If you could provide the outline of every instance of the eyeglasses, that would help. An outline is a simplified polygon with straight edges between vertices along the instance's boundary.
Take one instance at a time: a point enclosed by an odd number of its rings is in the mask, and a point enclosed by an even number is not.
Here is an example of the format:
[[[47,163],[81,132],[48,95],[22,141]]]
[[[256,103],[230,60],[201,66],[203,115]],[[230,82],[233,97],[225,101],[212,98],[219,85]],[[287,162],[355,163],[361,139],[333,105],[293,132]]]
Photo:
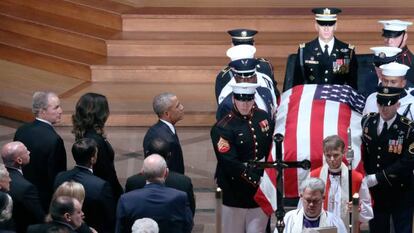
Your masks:
[[[317,199],[313,200],[307,199],[303,199],[307,204],[311,204],[315,205],[320,204],[323,199]]]

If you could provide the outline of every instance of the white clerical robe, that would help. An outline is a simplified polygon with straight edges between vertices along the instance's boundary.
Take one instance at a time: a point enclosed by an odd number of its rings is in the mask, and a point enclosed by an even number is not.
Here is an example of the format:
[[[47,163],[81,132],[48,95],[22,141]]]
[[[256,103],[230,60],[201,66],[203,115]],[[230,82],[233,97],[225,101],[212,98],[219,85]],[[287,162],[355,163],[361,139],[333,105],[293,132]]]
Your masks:
[[[285,227],[283,233],[302,233],[304,228],[303,227],[303,223],[304,213],[303,208],[299,208],[301,209],[297,209],[290,211],[285,215],[284,219]],[[324,227],[333,226],[337,228],[337,232],[340,233],[347,233],[347,231],[344,224],[340,218],[329,212],[322,210],[320,217],[319,224],[318,228],[319,227]],[[277,229],[275,229],[274,233],[277,233]]]

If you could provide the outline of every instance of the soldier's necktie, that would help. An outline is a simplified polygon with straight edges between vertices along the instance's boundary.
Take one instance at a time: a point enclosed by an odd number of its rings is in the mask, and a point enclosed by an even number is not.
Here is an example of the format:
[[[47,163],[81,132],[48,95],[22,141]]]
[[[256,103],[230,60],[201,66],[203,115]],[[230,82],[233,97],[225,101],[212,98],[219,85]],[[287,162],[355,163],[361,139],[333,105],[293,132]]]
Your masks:
[[[325,47],[324,53],[323,53],[325,57],[329,57],[328,49],[329,47],[327,44],[323,47]]]
[[[383,127],[381,131],[380,136],[381,137],[385,135],[386,135],[386,134],[388,130],[388,126],[387,122],[384,122]]]

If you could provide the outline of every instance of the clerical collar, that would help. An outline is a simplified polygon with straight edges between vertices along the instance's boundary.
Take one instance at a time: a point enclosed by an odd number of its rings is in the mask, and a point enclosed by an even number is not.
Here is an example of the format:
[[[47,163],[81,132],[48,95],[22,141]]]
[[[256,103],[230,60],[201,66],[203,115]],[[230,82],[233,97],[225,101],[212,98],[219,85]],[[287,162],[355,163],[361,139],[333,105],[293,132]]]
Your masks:
[[[306,213],[304,213],[304,218],[305,218],[310,221],[315,221],[319,219],[321,214],[323,213],[321,212],[318,216],[314,217],[313,218],[306,215]]]
[[[36,117],[36,120],[43,122],[52,126],[53,126],[52,123],[49,122],[49,121]]]
[[[161,121],[167,125],[173,133],[174,134],[176,134],[175,129],[175,127],[169,122],[165,120],[161,119],[159,120]]]
[[[331,176],[332,175],[336,176],[336,175],[340,176],[341,174],[341,167],[340,167],[336,169],[330,169],[329,167],[328,172]]]

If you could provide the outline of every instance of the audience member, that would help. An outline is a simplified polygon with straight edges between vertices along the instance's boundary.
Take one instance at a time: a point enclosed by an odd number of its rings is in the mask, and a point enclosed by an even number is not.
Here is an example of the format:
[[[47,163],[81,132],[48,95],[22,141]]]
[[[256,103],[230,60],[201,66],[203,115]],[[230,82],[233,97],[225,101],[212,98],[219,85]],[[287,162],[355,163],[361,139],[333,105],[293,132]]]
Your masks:
[[[73,132],[76,140],[84,138],[91,138],[97,143],[98,151],[97,159],[93,166],[93,174],[109,182],[112,188],[114,197],[117,201],[123,192],[123,190],[118,179],[114,164],[114,158],[115,156],[113,148],[106,138],[104,128],[110,113],[107,99],[105,96],[95,93],[87,93],[81,96],[76,105],[75,112],[72,116],[73,128]]]
[[[173,171],[169,171],[168,175],[165,181],[165,185],[168,187],[177,189],[187,193],[188,201],[189,199],[190,207],[194,217],[195,211],[195,200],[194,196],[193,187],[191,180],[189,177],[179,173]],[[159,154],[168,162],[169,155],[171,154],[168,143],[164,139],[160,138],[155,138],[148,144],[148,151],[146,151],[145,157],[146,157],[152,154]],[[125,188],[126,192],[127,192],[144,187],[146,183],[146,179],[142,173],[139,173],[128,178],[126,184]]]
[[[373,199],[374,205],[373,204],[374,218],[369,222],[371,232],[380,233],[390,233],[390,218],[392,218],[392,228],[399,233],[407,233],[412,232],[414,204],[414,186],[413,182],[414,178],[413,172],[414,162],[414,136],[413,131],[414,123],[406,118],[401,116],[397,111],[399,107],[399,97],[403,89],[392,87],[380,87],[377,96],[377,106],[380,113],[371,113],[364,116],[361,122],[363,132],[362,136],[363,162],[366,173],[366,181]]]
[[[15,132],[14,141],[19,141],[23,143],[30,152],[30,163],[23,167],[23,176],[36,187],[39,193],[40,199],[44,212],[48,211],[49,205],[53,192],[53,183],[56,175],[60,172],[66,170],[67,163],[66,158],[66,153],[63,141],[52,126],[60,122],[62,113],[59,97],[55,93],[49,92],[35,92],[33,98],[32,111],[36,117],[35,121],[22,126]]]
[[[310,176],[313,177],[317,177],[324,181],[326,185],[324,193],[326,193],[323,204],[323,209],[332,213],[343,220],[345,226],[349,226],[349,203],[353,200],[349,200],[349,175],[347,166],[342,162],[345,154],[345,142],[337,135],[332,135],[327,137],[323,141],[323,149],[324,157],[326,162],[323,166],[311,171]],[[359,220],[361,222],[367,222],[374,217],[371,203],[371,198],[368,187],[365,180],[363,180],[363,175],[355,170],[352,170],[352,193],[358,193],[360,202],[359,207],[360,207]]]
[[[132,233],[158,233],[159,231],[158,225],[153,219],[149,218],[140,218],[142,219],[137,219],[134,223],[132,227]]]
[[[14,141],[4,145],[1,151],[1,157],[9,173],[11,180],[9,193],[13,200],[14,205],[13,210],[13,217],[16,227],[16,233],[26,233],[28,225],[39,223],[43,223],[45,219],[45,213],[41,204],[37,188],[29,181],[25,179],[22,173],[22,168],[30,163],[30,153],[25,146],[25,145],[18,141]]]
[[[98,150],[97,145],[93,139],[87,138],[76,140],[72,147],[72,153],[76,164],[74,168],[65,172],[59,173],[55,181],[55,189],[57,187],[66,181],[75,181],[81,184],[85,189],[85,199],[83,203],[83,209],[85,213],[85,222],[96,230],[101,233],[109,232],[113,233],[115,226],[115,221],[116,199],[114,199],[113,193],[110,184],[106,181],[92,174],[92,166],[96,163]]]
[[[55,190],[52,199],[55,199],[61,196],[66,196],[71,197],[77,199],[80,203],[82,207],[84,202],[85,196],[85,190],[82,184],[79,183],[74,181],[67,181],[63,183]],[[80,227],[76,229],[76,232],[81,233],[95,233],[97,232],[94,228],[90,227],[83,221]],[[84,216],[83,214],[83,218],[84,220]]]
[[[258,84],[248,83],[237,83],[233,85],[233,104],[231,112],[218,121],[211,129],[211,137],[217,159],[216,178],[218,186],[222,189],[222,232],[245,232],[249,233],[264,232],[269,218],[254,200],[254,196],[259,186],[261,178],[263,174],[263,169],[248,166],[247,163],[252,160],[259,161],[265,161],[271,149],[273,138],[274,126],[270,124],[271,120],[268,114],[257,107],[254,97]]]
[[[334,36],[337,26],[337,15],[342,11],[337,8],[315,8],[311,10],[315,15],[315,29],[318,33],[318,38],[306,43],[300,45],[298,50],[294,73],[293,86],[304,84],[346,84],[357,90],[357,63],[355,55],[354,46],[343,42],[339,40]]]
[[[159,118],[158,122],[149,128],[144,138],[143,144],[144,152],[148,150],[148,145],[153,139],[158,137],[163,138],[169,143],[169,147],[171,152],[170,158],[167,158],[168,168],[173,171],[183,174],[185,173],[184,165],[183,154],[179,139],[176,130],[175,126],[177,122],[183,119],[184,113],[184,106],[180,102],[176,95],[169,93],[163,93],[154,97],[153,102],[153,109],[155,113]]]
[[[11,197],[6,193],[2,191],[0,191],[0,232],[3,233],[14,233],[15,228],[15,224],[12,218],[13,206],[13,202]]]
[[[135,220],[140,218],[149,217],[154,219],[158,223],[161,233],[190,233],[193,226],[193,220],[187,196],[184,192],[164,186],[165,179],[168,175],[168,169],[165,161],[160,155],[154,154],[144,159],[142,172],[148,181],[144,188],[135,190],[122,195],[118,203],[117,211],[116,233],[131,232],[131,228]]]
[[[307,179],[301,184],[300,195],[301,201],[303,206],[297,209],[289,211],[284,218],[285,227],[283,233],[296,233],[303,232],[305,229],[310,228],[327,227],[332,226],[336,227],[338,233],[348,233],[343,222],[340,217],[338,217],[330,212],[326,211],[322,208],[322,204],[324,200],[325,183],[321,179],[312,177]],[[277,229],[275,229],[274,233],[277,233]]]
[[[82,225],[83,219],[82,221],[83,216],[82,207],[80,203],[76,198],[64,196],[60,196],[52,200],[50,205],[49,212],[50,218],[47,223],[42,224],[30,225],[28,229],[27,233],[44,233],[50,230],[56,231],[57,228],[59,232],[64,231],[62,232],[76,233],[76,229]]]

